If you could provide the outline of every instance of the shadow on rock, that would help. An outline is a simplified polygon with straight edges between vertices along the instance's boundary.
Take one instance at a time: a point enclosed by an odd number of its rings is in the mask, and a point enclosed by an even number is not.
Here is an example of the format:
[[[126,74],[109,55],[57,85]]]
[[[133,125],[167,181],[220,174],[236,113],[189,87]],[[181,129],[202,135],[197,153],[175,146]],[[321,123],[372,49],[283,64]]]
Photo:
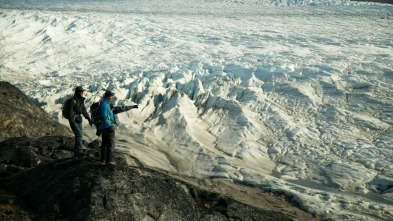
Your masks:
[[[0,143],[0,179],[4,178],[28,168],[31,168],[43,163],[58,159],[65,159],[73,157],[73,152],[74,138],[61,136],[44,136],[39,138],[26,137],[10,138]],[[90,143],[84,143],[84,148],[85,156],[94,157],[99,157],[100,140],[97,140]]]
[[[32,169],[23,171],[8,178],[3,184],[3,188],[16,193],[28,203],[37,214],[47,219],[90,220],[104,219],[109,220],[231,220],[292,220],[282,213],[268,211],[244,204],[216,193],[211,193],[157,171],[145,168],[122,166],[121,165],[113,167],[101,165],[98,161],[87,158],[85,159],[61,159],[40,165]]]

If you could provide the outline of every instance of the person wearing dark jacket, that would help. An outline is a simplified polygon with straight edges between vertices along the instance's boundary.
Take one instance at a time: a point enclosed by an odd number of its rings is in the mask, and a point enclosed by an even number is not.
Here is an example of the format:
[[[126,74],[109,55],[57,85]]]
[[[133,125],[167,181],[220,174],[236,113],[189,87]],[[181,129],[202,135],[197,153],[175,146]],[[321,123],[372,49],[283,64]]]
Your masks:
[[[138,108],[138,105],[130,106],[112,106],[112,102],[114,98],[114,93],[111,91],[106,91],[103,98],[100,102],[100,117],[102,122],[98,128],[102,135],[101,156],[101,163],[108,165],[117,165],[113,160],[113,152],[115,144],[115,128],[118,123],[115,115],[122,112],[127,111],[133,108]]]
[[[73,97],[73,101],[69,106],[68,114],[69,113],[70,113],[69,122],[71,128],[75,136],[74,153],[75,157],[81,156],[83,152],[82,141],[82,115],[88,120],[90,125],[92,125],[92,122],[90,117],[86,109],[84,102],[86,98],[84,97],[83,96],[85,90],[80,86],[76,87],[75,92]]]

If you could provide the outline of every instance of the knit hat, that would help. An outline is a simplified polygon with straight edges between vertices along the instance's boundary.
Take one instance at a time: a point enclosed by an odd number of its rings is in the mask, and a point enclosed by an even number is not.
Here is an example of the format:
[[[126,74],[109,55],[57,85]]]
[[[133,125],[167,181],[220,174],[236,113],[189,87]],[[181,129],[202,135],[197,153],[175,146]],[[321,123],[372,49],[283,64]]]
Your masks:
[[[75,88],[75,92],[81,92],[86,91],[80,86],[79,86]]]
[[[114,96],[114,92],[110,91],[106,91],[104,96],[108,98],[112,96]]]

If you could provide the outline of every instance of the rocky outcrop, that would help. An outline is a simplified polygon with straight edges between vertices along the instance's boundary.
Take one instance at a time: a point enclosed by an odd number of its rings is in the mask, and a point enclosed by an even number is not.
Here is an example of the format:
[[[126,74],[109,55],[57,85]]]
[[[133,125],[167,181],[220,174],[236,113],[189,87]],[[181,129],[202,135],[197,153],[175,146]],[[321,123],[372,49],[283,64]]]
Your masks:
[[[44,163],[59,159],[68,159],[73,157],[74,138],[62,136],[44,136],[36,138],[30,137],[24,137],[10,138],[0,143],[0,180],[26,169],[31,168]],[[83,141],[84,157],[99,160],[100,158],[100,149],[101,141],[98,139],[91,142]],[[123,154],[116,154],[116,161],[124,165],[141,166],[141,164],[133,157]]]
[[[293,220],[288,216],[282,213],[265,210],[241,203],[235,200],[216,193],[206,191],[187,183],[173,178],[160,172],[145,168],[120,165],[113,167],[103,166],[97,161],[90,158],[84,159],[66,159],[56,160],[19,173],[7,179],[4,183],[5,188],[16,193],[41,217],[51,220],[59,219],[76,220],[122,220],[126,221],[139,220],[263,220]]]
[[[10,138],[0,143],[0,178],[4,178],[28,168],[31,168],[43,163],[51,161],[55,159],[61,159],[73,157],[73,150],[74,138],[61,136],[45,136],[36,138],[32,137],[28,137],[24,137]],[[96,145],[84,143],[86,155],[94,156],[98,152],[99,144]]]
[[[35,137],[47,135],[51,135],[72,136],[72,133],[70,129],[54,120],[51,116],[42,109],[33,104],[19,89],[7,82],[0,81],[0,142],[11,137],[20,137],[24,136]]]

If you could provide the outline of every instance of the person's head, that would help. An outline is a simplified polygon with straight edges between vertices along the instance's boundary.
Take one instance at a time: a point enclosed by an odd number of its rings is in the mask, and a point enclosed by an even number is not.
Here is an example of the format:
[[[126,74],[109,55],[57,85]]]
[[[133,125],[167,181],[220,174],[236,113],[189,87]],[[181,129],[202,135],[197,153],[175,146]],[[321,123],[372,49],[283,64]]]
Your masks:
[[[75,94],[80,97],[82,97],[84,93],[85,90],[80,86],[79,86],[75,88]]]
[[[114,97],[114,92],[110,91],[106,91],[104,96],[111,102],[113,101]]]

